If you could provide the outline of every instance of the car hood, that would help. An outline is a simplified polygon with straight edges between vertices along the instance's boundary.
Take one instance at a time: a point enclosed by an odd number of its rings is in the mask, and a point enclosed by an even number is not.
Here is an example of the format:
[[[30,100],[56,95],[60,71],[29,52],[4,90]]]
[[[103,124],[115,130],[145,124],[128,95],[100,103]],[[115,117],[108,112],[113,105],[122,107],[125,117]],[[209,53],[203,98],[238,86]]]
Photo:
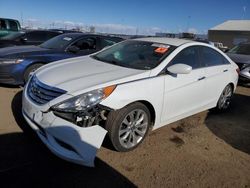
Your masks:
[[[30,46],[17,46],[2,48],[0,50],[0,58],[25,58],[27,55],[36,54],[42,53],[46,51],[46,53],[49,49],[42,48],[38,46],[28,45]]]
[[[146,70],[142,70],[132,69],[110,64],[106,63],[96,60],[89,56],[82,57],[72,58],[46,65],[40,68],[36,73],[37,78],[42,82],[50,86],[59,88],[65,90],[72,95],[76,95],[92,90],[108,86],[145,78],[149,77],[150,71]]]
[[[227,54],[235,63],[239,63],[250,64],[250,55],[236,54],[231,53],[227,53]]]

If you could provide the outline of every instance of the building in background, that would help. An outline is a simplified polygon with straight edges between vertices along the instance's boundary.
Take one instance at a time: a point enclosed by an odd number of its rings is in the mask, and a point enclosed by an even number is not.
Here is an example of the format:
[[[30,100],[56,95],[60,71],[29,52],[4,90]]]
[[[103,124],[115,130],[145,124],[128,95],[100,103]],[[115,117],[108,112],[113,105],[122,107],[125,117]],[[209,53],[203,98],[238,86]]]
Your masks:
[[[242,42],[245,42],[250,41],[250,20],[230,20],[211,28],[208,32],[208,37],[209,41],[223,43],[223,45],[227,46],[230,48]]]

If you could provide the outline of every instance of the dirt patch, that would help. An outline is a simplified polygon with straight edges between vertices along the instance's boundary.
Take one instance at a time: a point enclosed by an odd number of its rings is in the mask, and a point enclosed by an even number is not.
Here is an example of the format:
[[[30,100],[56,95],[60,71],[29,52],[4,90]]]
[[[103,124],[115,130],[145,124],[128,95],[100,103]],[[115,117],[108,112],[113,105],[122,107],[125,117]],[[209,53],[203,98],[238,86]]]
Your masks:
[[[232,108],[227,112],[220,114],[216,114],[206,111],[180,121],[171,124],[150,133],[142,145],[133,151],[125,153],[121,153],[114,151],[108,147],[102,147],[98,153],[95,168],[88,168],[72,164],[59,159],[49,152],[37,137],[29,128],[22,118],[21,113],[21,93],[19,88],[8,88],[0,87],[0,182],[0,187],[32,186],[37,187],[155,187],[250,187],[250,88],[244,87],[238,87],[237,92],[233,99]]]

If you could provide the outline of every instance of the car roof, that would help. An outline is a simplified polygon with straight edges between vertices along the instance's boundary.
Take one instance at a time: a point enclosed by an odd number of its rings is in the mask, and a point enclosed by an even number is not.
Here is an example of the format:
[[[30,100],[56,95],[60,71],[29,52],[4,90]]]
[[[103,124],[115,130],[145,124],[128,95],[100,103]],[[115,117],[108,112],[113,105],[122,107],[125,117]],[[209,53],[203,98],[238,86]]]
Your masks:
[[[84,36],[96,36],[103,37],[112,38],[121,39],[123,38],[112,36],[99,34],[85,33],[63,33],[65,34],[61,34],[60,36],[69,37],[76,38],[74,39]]]
[[[38,32],[42,32],[55,33],[60,33],[58,34],[62,33],[58,31],[44,30],[46,29],[42,30],[44,29],[35,30],[23,29],[17,32],[23,34],[27,33]]]
[[[61,29],[49,29],[49,31],[52,31],[64,33],[83,33],[80,31],[73,30]]]
[[[0,19],[2,20],[15,21],[20,22],[16,19],[6,18],[2,18],[2,16]]]
[[[159,37],[149,37],[145,38],[140,38],[134,39],[132,40],[145,41],[150,42],[161,43],[170,45],[175,46],[179,46],[186,43],[192,42],[194,41],[188,40],[175,38]]]

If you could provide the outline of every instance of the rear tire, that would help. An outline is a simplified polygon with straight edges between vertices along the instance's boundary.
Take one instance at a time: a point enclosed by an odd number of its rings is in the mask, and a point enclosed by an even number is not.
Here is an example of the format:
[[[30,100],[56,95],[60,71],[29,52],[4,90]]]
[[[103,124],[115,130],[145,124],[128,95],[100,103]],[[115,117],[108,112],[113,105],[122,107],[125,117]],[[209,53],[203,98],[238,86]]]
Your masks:
[[[136,102],[121,109],[116,111],[110,112],[105,126],[112,144],[117,151],[124,152],[129,151],[134,149],[142,143],[148,132],[151,121],[151,118],[149,109],[144,105],[142,103]]]
[[[228,110],[229,106],[230,108],[231,101],[233,94],[233,88],[229,83],[224,89],[221,94],[219,99],[217,103],[217,105],[213,110],[217,112],[222,112]]]
[[[44,65],[41,63],[37,63],[35,64],[34,64],[28,67],[25,71],[24,76],[23,74],[24,84],[26,84],[29,78],[30,73],[35,71],[42,66]]]

